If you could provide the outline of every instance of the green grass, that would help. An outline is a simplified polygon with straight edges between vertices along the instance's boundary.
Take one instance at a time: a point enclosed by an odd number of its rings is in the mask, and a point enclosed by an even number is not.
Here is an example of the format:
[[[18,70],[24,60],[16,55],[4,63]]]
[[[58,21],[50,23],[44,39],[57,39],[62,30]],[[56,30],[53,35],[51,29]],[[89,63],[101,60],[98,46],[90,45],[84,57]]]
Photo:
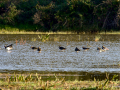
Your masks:
[[[22,24],[14,26],[8,25],[1,25],[0,23],[0,34],[77,34],[79,33],[76,31],[80,31],[79,34],[91,34],[91,30],[93,29],[87,30],[87,27],[86,29],[81,31],[82,30],[70,30],[72,29],[68,30],[66,29],[65,31],[64,29],[59,31],[59,30],[55,32],[51,31],[47,31],[38,25],[30,25],[28,24],[24,25]],[[105,33],[104,30],[101,30],[101,32],[94,33],[93,31],[93,35],[94,34],[120,34],[120,31],[113,31],[115,30],[108,31]]]
[[[69,30],[68,32],[62,32],[62,31],[58,31],[58,32],[52,32],[51,30],[50,32],[34,32],[34,31],[25,31],[25,30],[19,31],[19,30],[15,29],[14,31],[11,30],[11,31],[7,31],[8,30],[2,29],[2,30],[0,30],[0,34],[77,34],[77,32],[70,32]],[[107,32],[105,33],[105,32],[101,32],[96,34],[120,34],[120,31],[115,31],[115,32]],[[82,32],[78,34],[89,34],[89,33]],[[16,31],[15,30],[16,30]]]
[[[95,79],[92,81],[93,80],[84,81],[80,81],[76,80],[72,81],[70,80],[66,81],[64,77],[62,77],[58,78],[58,76],[54,74],[55,79],[53,79],[52,80],[51,75],[48,74],[48,76],[45,81],[42,76],[44,75],[39,74],[35,73],[37,74],[2,74],[1,72],[0,77],[1,77],[0,82],[0,89],[8,89],[12,90],[14,89],[25,90],[27,89],[34,90],[32,89],[37,90],[107,90],[105,89],[110,90],[118,90],[120,89],[119,84],[120,86],[120,81],[116,80],[113,80],[118,76],[116,75],[115,74],[111,80],[109,80],[109,76],[107,73],[106,78],[107,79],[100,81]]]

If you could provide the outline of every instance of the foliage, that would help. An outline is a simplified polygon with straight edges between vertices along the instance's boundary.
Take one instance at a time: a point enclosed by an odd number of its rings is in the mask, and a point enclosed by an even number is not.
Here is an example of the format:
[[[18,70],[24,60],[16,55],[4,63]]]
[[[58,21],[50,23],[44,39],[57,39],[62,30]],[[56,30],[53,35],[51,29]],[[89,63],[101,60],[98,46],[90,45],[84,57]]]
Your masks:
[[[119,5],[120,4],[116,1],[118,0],[107,0],[99,4],[94,7],[94,12],[98,19],[99,20],[96,20],[100,22],[98,23],[102,28],[111,29],[116,27],[116,23],[114,22],[116,22],[116,18]]]
[[[15,23],[15,16],[17,16],[18,15],[20,11],[16,9],[16,7],[12,2],[11,4],[8,8],[8,11],[5,13],[1,15],[3,16],[0,16],[0,18],[2,22],[2,23],[6,24],[10,24],[14,25]]]
[[[1,0],[0,3],[0,23],[4,25],[12,25],[16,27],[17,26],[23,24],[27,25],[29,24],[35,26],[35,27],[33,30],[44,31],[59,31],[63,30],[67,31],[75,31],[79,32],[84,31],[94,32],[99,31],[102,29],[109,29],[107,30],[115,29],[119,30],[120,28],[119,23],[120,25],[120,17],[119,15],[120,11],[119,6],[120,8],[119,0],[17,0],[19,1],[13,0]]]

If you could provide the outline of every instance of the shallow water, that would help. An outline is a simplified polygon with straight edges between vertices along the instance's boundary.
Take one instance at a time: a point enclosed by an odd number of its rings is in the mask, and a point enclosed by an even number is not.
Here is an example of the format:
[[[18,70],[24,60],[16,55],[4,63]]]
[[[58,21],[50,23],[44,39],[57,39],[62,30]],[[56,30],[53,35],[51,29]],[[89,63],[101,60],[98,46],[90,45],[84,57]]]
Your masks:
[[[62,73],[69,76],[70,74],[71,78],[74,74],[77,74],[77,76],[81,76],[84,80],[86,76],[89,79],[93,78],[93,76],[101,76],[101,79],[105,74],[106,72],[112,74],[113,76],[116,72],[119,76],[120,72],[120,35],[50,35],[48,40],[44,42],[41,41],[38,35],[8,35],[4,34],[6,35],[0,35],[0,62],[0,72],[34,72],[32,73],[41,72],[48,73],[52,72],[53,73],[57,72],[58,73]],[[109,51],[102,52],[98,52],[97,47],[102,47],[102,45],[106,46],[109,50]],[[13,49],[9,51],[5,50],[4,45],[7,45],[5,44],[10,45],[8,44],[13,44]],[[31,46],[39,47],[43,50],[39,54],[38,51],[35,51],[30,48]],[[60,51],[59,49],[59,45],[63,46],[68,49],[64,51]],[[83,46],[91,48],[87,51],[84,51],[82,48]],[[75,47],[78,47],[81,51],[77,53],[76,51],[75,53]],[[95,39],[99,38],[98,39],[98,40]]]

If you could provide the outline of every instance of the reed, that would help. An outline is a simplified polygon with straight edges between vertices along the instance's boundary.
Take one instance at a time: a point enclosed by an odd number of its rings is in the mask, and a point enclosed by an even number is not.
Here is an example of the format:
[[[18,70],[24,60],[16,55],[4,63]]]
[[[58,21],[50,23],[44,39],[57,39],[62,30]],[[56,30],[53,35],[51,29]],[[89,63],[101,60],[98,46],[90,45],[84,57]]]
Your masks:
[[[37,40],[34,36],[31,40],[32,41],[36,41]]]
[[[43,42],[47,41],[49,38],[49,34],[45,35],[41,34],[42,35],[38,35],[38,38]]]
[[[99,35],[95,35],[95,41],[100,41],[98,40],[102,37]]]
[[[56,35],[55,35],[53,39],[55,41],[60,41],[60,37]]]

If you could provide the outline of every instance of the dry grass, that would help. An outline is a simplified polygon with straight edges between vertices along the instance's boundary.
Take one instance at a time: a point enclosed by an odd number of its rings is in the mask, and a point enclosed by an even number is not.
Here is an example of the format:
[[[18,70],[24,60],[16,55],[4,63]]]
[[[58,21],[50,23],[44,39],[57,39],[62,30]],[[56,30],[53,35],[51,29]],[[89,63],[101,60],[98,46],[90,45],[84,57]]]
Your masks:
[[[39,32],[27,31],[27,32],[23,30],[19,31],[20,30],[12,31],[4,30],[0,30],[0,34],[78,34],[75,32],[51,32],[53,31],[49,32]]]
[[[104,89],[113,90],[120,90],[120,81],[116,80],[112,80],[116,77],[115,75],[113,79],[109,81],[108,79],[102,80],[104,81],[98,81],[95,79],[91,81],[92,80],[84,81],[80,81],[76,80],[72,81],[71,80],[67,81],[66,82],[64,77],[61,77],[59,78],[57,77],[61,75],[59,74],[60,75],[50,74],[39,74],[35,73],[37,74],[0,74],[1,79],[0,80],[0,89],[7,90],[7,89],[9,90],[13,90],[17,89],[16,90],[20,89],[25,90],[27,89],[34,90],[32,89],[36,90],[34,89],[41,90],[57,90],[55,89],[64,90],[100,90]],[[45,80],[44,81],[42,77],[45,76],[45,75],[49,77]],[[50,78],[52,77],[50,76],[54,76],[55,78],[54,80]]]
[[[67,31],[63,31],[51,32],[53,31],[47,32],[39,32],[27,31],[23,30],[19,31],[18,29],[13,30],[9,30],[1,29],[0,32],[0,34],[77,34],[77,32]],[[120,31],[110,31],[108,32],[104,33],[106,32],[95,33],[98,34],[120,34]],[[84,33],[86,32],[81,32],[78,34],[89,34],[89,32]]]

